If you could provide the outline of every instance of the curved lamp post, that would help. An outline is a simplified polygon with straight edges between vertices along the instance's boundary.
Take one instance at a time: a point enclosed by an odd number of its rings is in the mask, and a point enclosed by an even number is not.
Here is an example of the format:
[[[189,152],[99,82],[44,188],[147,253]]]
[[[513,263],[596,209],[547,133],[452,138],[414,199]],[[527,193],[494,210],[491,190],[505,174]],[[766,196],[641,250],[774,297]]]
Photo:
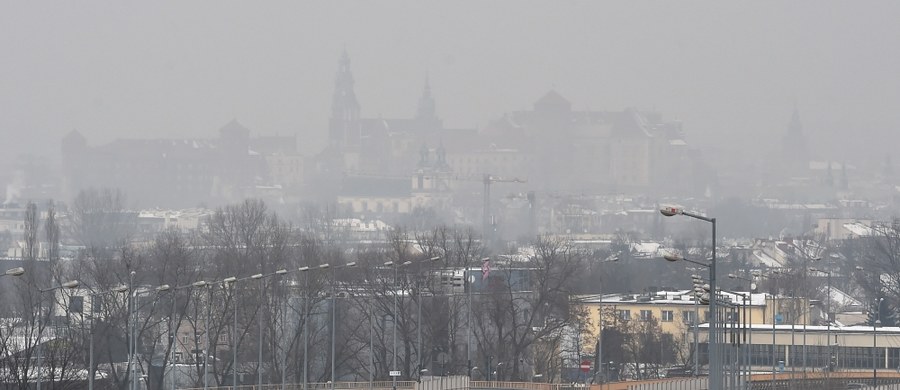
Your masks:
[[[94,330],[93,328],[95,315],[94,312],[94,299],[97,297],[109,294],[118,293],[126,293],[130,288],[126,285],[120,285],[106,291],[89,294],[89,298],[91,306],[90,311],[89,333],[90,337],[89,342],[89,346],[88,389],[93,390],[95,377],[94,352]]]
[[[43,319],[42,307],[43,295],[46,292],[51,292],[60,289],[73,289],[79,286],[80,282],[77,280],[72,280],[53,287],[39,289],[38,325],[37,348],[37,368],[38,372],[37,387],[36,385],[37,390],[41,390],[43,378],[42,358],[42,347]],[[52,314],[52,305],[50,311]],[[23,272],[18,275],[20,275],[25,272],[22,270]]]
[[[694,321],[693,325],[694,335],[694,359],[693,376],[696,377],[698,375],[700,367],[699,360],[699,326],[700,322],[699,315],[699,302],[704,292],[702,289],[695,288],[694,295]],[[709,264],[700,262],[685,258],[681,255],[675,252],[666,252],[663,257],[666,261],[673,262],[683,261],[697,265],[706,268],[710,268]],[[699,275],[692,275],[693,284],[699,287],[702,283],[702,277]],[[716,316],[711,307],[710,312],[712,313],[711,318]],[[712,343],[711,338],[712,334],[710,334],[708,343]],[[715,295],[710,293],[710,301]]]
[[[603,314],[603,296],[602,265],[603,263],[612,262],[617,262],[619,259],[618,254],[615,253],[598,262],[599,273],[598,282],[598,287],[600,299],[600,304],[598,310],[598,315],[599,319],[598,324],[597,353],[597,358],[595,362],[595,377],[598,371],[600,371],[600,382],[601,386],[605,378],[602,371],[603,354],[602,350]],[[535,378],[540,378],[543,374],[535,374]]]
[[[309,290],[309,271],[314,269],[325,270],[331,266],[327,263],[323,263],[314,268],[307,266],[301,267],[297,270],[304,274],[305,284],[304,311],[303,327],[304,341],[303,376],[303,390],[308,390],[308,353],[309,335],[308,331],[309,313],[309,301],[310,297]]]
[[[832,367],[832,361],[831,359],[834,354],[832,343],[830,336],[831,324],[832,321],[831,316],[831,302],[832,298],[831,289],[831,278],[832,274],[831,271],[827,271],[819,269],[810,266],[809,271],[819,273],[825,273],[827,277],[826,318],[826,337],[829,354],[828,369],[826,372],[826,379],[831,371],[837,367]]]
[[[330,390],[334,390],[336,369],[335,364],[336,360],[335,358],[336,320],[336,280],[335,269],[340,268],[348,268],[356,266],[356,262],[350,262],[343,265],[336,266],[331,268],[332,272],[331,305],[331,372]]]
[[[279,269],[279,270],[266,274],[261,273],[252,275],[249,279],[261,281],[260,282],[259,308],[257,310],[258,334],[258,351],[257,374],[257,384],[258,388],[262,388],[262,372],[261,367],[263,356],[263,334],[262,317],[260,313],[264,296],[265,285],[263,283],[265,279],[274,276],[280,276],[288,273],[288,270],[284,269]]]
[[[709,309],[712,314],[709,323],[709,331],[710,335],[709,339],[710,373],[709,390],[718,390],[722,388],[722,375],[720,362],[719,360],[717,323],[716,312],[716,299],[710,299]],[[715,295],[716,287],[716,219],[685,211],[679,207],[671,206],[667,206],[660,209],[661,214],[668,217],[681,215],[711,223],[712,229],[712,253],[711,260],[709,264],[709,282],[711,294]]]

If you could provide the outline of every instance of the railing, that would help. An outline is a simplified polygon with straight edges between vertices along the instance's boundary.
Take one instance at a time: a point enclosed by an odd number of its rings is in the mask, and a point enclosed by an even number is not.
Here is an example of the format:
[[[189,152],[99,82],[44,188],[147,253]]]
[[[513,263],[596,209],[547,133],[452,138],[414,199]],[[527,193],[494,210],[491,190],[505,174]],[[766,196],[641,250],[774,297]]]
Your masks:
[[[396,381],[396,390],[427,390],[431,389],[456,390],[482,389],[489,390],[699,390],[707,388],[706,378],[676,378],[615,382],[593,385],[524,382],[478,381],[468,381],[468,386],[463,382],[446,379],[442,382],[438,382],[438,377],[420,383],[413,381]],[[755,390],[785,390],[789,389],[830,390],[846,389],[849,384],[862,384],[871,385],[872,372],[854,372],[840,371],[829,373],[828,378],[822,373],[807,372],[805,379],[801,373],[796,373],[792,379],[790,373],[779,373],[774,377],[770,374],[756,374],[751,376],[749,388]],[[394,390],[393,381],[336,382],[333,387],[336,390]],[[900,390],[900,372],[878,372],[878,389]],[[282,390],[282,384],[267,384],[262,386],[250,385],[237,386],[237,390]],[[306,390],[332,390],[332,385],[327,382],[307,383]],[[284,386],[284,390],[304,390],[303,384],[291,383]],[[208,390],[232,390],[231,386],[208,387]],[[204,390],[200,388],[182,388],[178,390]]]

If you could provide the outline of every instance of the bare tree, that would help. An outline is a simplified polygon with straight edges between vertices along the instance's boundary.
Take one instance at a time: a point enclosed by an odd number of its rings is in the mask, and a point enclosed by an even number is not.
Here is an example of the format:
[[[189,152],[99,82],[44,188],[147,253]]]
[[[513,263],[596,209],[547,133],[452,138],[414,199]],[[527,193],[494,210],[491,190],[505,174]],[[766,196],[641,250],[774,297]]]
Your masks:
[[[103,250],[120,246],[133,234],[135,223],[133,216],[125,211],[125,194],[117,189],[98,189],[92,188],[80,191],[72,202],[68,210],[69,233],[74,240],[92,250]]]
[[[52,264],[56,263],[59,259],[60,246],[60,228],[57,219],[55,207],[53,201],[49,201],[47,209],[47,216],[44,223],[44,230],[47,243],[47,259]]]
[[[28,202],[26,209],[24,220],[24,239],[25,245],[23,258],[30,260],[34,260],[39,256],[38,249],[38,213],[36,205],[32,202]]]

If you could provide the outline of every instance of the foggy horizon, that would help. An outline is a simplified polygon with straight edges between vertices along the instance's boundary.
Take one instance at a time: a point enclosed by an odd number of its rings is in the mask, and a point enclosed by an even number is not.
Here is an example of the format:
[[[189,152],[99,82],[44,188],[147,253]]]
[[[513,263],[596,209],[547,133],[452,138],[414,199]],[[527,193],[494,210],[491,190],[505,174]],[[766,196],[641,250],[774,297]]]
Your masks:
[[[786,128],[795,105],[800,111],[812,158],[875,163],[891,150],[885,140],[900,123],[900,114],[891,109],[900,103],[900,77],[896,72],[898,57],[889,52],[900,36],[891,20],[900,6],[882,1],[873,8],[838,2],[768,2],[748,4],[690,3],[629,3],[409,2],[278,4],[213,3],[120,5],[95,2],[86,6],[19,4],[5,6],[0,43],[6,58],[0,65],[2,142],[19,152],[55,158],[63,135],[76,128],[94,146],[119,138],[209,138],[234,118],[258,135],[299,135],[300,151],[310,156],[324,147],[336,65],[342,50],[348,51],[363,117],[404,117],[412,115],[427,74],[441,119],[448,128],[481,128],[508,112],[527,109],[550,89],[570,100],[574,109],[619,110],[630,107],[656,111],[669,120],[682,120],[688,142],[706,151],[743,149],[745,159],[757,158],[754,148],[772,149]],[[8,164],[18,153],[7,153],[0,163]],[[839,137],[845,131],[854,133],[852,140]]]

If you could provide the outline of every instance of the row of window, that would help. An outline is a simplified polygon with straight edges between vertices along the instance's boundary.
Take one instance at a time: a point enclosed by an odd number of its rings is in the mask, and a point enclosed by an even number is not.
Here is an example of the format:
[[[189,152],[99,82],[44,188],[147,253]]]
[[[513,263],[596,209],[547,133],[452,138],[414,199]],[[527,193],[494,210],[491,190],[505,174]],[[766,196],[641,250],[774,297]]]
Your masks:
[[[661,322],[670,322],[674,321],[674,311],[670,310],[661,310]],[[693,324],[695,321],[695,316],[693,311],[682,311],[682,320],[684,323]],[[649,321],[653,319],[653,312],[650,310],[640,310],[639,315],[639,319],[642,321]],[[617,310],[617,316],[620,320],[627,321],[631,319],[631,310],[623,309],[625,310]],[[704,314],[708,319],[708,310]]]

